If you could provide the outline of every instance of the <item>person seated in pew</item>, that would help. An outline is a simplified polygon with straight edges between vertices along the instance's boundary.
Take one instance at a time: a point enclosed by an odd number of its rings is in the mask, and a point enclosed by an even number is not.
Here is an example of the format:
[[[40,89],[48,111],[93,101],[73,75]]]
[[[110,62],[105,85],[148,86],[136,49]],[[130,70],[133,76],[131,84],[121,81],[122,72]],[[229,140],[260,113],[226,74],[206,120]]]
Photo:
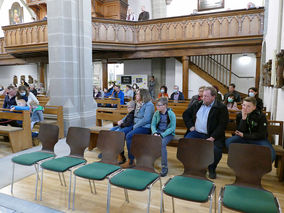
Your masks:
[[[252,87],[248,89],[248,96],[251,97],[255,97],[255,98],[257,102],[256,109],[260,110],[261,112],[263,109],[263,103],[262,98],[261,100],[258,96],[258,89],[254,87]]]
[[[179,91],[179,87],[178,85],[174,85],[174,92],[171,94],[170,99],[170,100],[174,100],[176,101],[180,100],[184,100],[184,96],[182,92]]]
[[[161,169],[161,173],[160,173],[162,177],[166,176],[168,172],[167,153],[166,145],[172,140],[175,134],[176,122],[176,117],[174,112],[169,108],[168,107],[168,102],[167,98],[160,98],[157,102],[156,106],[158,110],[154,113],[151,124],[151,130],[153,135],[158,136],[162,138],[162,146]]]
[[[123,91],[120,90],[120,85],[115,85],[114,88],[113,96],[111,97],[115,98],[119,98],[120,100],[120,105],[124,105],[124,95]],[[117,107],[116,104],[113,104],[112,107]]]
[[[237,102],[241,102],[241,98],[239,93],[235,90],[235,86],[236,87],[234,83],[231,83],[229,86],[229,92],[224,95],[224,101],[226,100],[229,94],[233,93],[234,97],[235,95],[235,99]]]
[[[203,94],[203,101],[197,101],[191,106],[183,113],[183,119],[187,128],[187,133],[185,134],[185,138],[200,138],[208,140],[214,143],[214,162],[208,167],[209,173],[209,178],[214,179],[216,178],[216,169],[218,164],[222,157],[222,150],[224,146],[225,140],[225,130],[229,119],[227,107],[222,103],[216,99],[217,93],[216,89],[212,87],[205,87]]]
[[[165,86],[161,86],[160,89],[160,93],[158,95],[158,99],[161,98],[169,98],[168,94],[167,93],[167,87]]]
[[[31,108],[31,129],[33,129],[35,123],[36,123],[40,122],[44,120],[43,111],[44,111],[44,107],[41,106],[34,101],[33,100],[30,104]]]
[[[33,93],[28,91],[27,87],[22,85],[23,86],[19,86],[18,89],[16,97],[16,99],[24,99],[26,102],[28,107],[29,106],[30,108],[30,103],[33,101],[37,103],[38,105],[39,103],[39,101],[38,100]]]
[[[226,105],[228,110],[230,110],[241,111],[238,109],[237,102],[236,103],[235,98],[234,93],[233,95],[232,93],[228,95],[228,97],[224,102],[225,106]]]
[[[93,97],[96,98],[101,98],[102,96],[101,91],[99,90],[100,89],[95,86],[93,89]]]
[[[27,102],[23,99],[17,99],[16,102],[17,105],[13,105],[10,107],[10,111],[13,112],[16,110],[24,110],[28,111],[31,109],[29,108],[31,107],[27,106]],[[22,127],[22,121],[14,121],[18,124],[15,126],[19,127]]]
[[[128,152],[128,161],[121,165],[123,168],[127,168],[135,166],[134,159],[134,157],[131,152],[131,146],[133,135],[138,134],[151,134],[151,123],[155,108],[152,102],[151,101],[151,97],[149,91],[146,89],[141,89],[137,92],[136,97],[136,105],[134,115],[134,123],[133,127],[129,132],[125,133],[126,135],[126,140]]]
[[[234,136],[226,140],[226,146],[229,150],[230,144],[235,143],[254,144],[268,147],[271,151],[272,163],[276,157],[275,151],[270,143],[267,139],[268,134],[267,133],[267,120],[265,114],[257,109],[257,100],[253,97],[248,97],[244,99],[242,106],[242,111],[238,114],[236,119],[237,129]]]
[[[114,90],[115,82],[110,82],[110,87],[108,89],[104,89],[104,93],[105,91],[104,96],[105,98],[110,97],[112,97],[114,92]]]
[[[212,86],[216,89],[217,93],[217,95],[216,99],[221,102],[222,102],[223,99],[221,93],[219,92],[219,88],[215,85]]]
[[[136,95],[139,90],[139,86],[135,83],[132,85],[133,93],[133,99],[136,100]]]
[[[125,95],[125,98],[127,98],[131,100],[133,99],[134,93],[131,86],[130,85],[126,85],[125,93],[124,97]]]
[[[124,132],[125,134],[125,135],[133,129],[134,121],[135,104],[135,101],[131,101],[127,103],[127,108],[128,114],[122,119],[118,121],[118,126],[113,127],[109,130],[113,131],[117,131]],[[120,155],[120,159],[119,164],[122,164],[126,162],[126,158],[123,151]]]
[[[196,95],[192,96],[191,100],[188,106],[188,108],[192,106],[196,101],[201,101],[203,98],[203,93],[205,86],[200,86],[202,87],[199,87],[198,91],[198,95]]]

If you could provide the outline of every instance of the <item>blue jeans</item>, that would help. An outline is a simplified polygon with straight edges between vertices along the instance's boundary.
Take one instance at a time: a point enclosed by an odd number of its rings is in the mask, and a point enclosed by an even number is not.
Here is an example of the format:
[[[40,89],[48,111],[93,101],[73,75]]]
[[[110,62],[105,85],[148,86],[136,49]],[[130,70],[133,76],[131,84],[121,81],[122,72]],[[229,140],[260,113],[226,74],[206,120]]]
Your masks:
[[[168,143],[171,141],[174,136],[173,135],[169,135],[163,138],[162,139],[162,147],[161,156],[162,154],[161,159],[161,163],[162,167],[166,167],[166,168],[168,167],[167,156],[167,148],[166,148]]]
[[[220,160],[221,160],[222,156],[222,150],[219,146],[218,148],[214,143],[214,162],[210,165],[208,167],[209,171],[215,171]],[[196,131],[191,131],[186,134],[185,138],[197,138],[206,139],[210,137],[206,134],[200,133]]]
[[[112,127],[110,130],[113,131],[117,131],[126,133],[125,134],[125,135],[133,129],[133,125],[132,125],[128,127],[123,127],[123,128],[119,126]]]
[[[260,140],[253,140],[245,139],[239,136],[236,135],[229,138],[225,141],[226,145],[227,148],[229,149],[230,144],[235,143],[248,144],[252,144],[259,145],[267,147],[271,150],[271,154],[272,162],[275,160],[276,156],[275,150],[273,148],[271,144],[268,140],[264,139]]]
[[[126,139],[128,152],[128,156],[131,162],[133,162],[134,158],[134,157],[131,153],[131,147],[132,139],[134,134],[151,134],[151,129],[149,128],[137,127],[139,128],[134,129],[126,134]]]

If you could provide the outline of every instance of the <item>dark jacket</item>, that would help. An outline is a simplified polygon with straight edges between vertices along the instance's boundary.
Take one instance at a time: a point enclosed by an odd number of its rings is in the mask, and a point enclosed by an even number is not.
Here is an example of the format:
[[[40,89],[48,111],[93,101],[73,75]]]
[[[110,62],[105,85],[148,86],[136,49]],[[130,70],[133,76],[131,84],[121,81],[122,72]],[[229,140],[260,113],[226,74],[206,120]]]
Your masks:
[[[145,11],[144,11],[140,13],[138,19],[138,21],[142,21],[150,19],[149,18],[149,12]]]
[[[184,96],[182,92],[179,91],[178,101],[179,100],[184,100]],[[174,100],[174,97],[175,93],[172,93],[170,97],[170,100]]]
[[[134,125],[134,114],[135,110],[132,110],[130,113],[129,112],[125,118],[124,120],[123,118],[123,123],[119,126],[123,128],[124,127],[128,127],[132,125]]]
[[[256,108],[257,108],[261,113],[263,109],[263,103],[262,99],[261,99],[257,97],[256,98],[257,104]]]
[[[188,106],[188,108],[192,106],[195,102],[199,101],[202,99],[198,96],[200,95],[195,95],[193,96],[192,96],[191,100]]]
[[[242,113],[239,113],[237,116],[236,120],[237,126],[237,130],[238,130],[244,134],[244,139],[260,140],[268,138],[267,137],[267,120],[265,114],[258,110],[255,110],[249,114],[245,120],[242,119]]]
[[[214,144],[220,148],[224,147],[225,135],[225,130],[229,119],[227,107],[222,103],[216,100],[215,101],[210,111],[208,116],[207,127],[208,137],[212,137],[215,139]],[[183,119],[188,130],[187,133],[191,127],[195,126],[196,116],[197,113],[199,109],[203,103],[203,101],[197,101],[183,113]]]
[[[3,108],[10,109],[12,105],[17,105],[16,102],[16,96],[15,96],[10,99],[9,95],[6,95],[4,100],[3,107]]]

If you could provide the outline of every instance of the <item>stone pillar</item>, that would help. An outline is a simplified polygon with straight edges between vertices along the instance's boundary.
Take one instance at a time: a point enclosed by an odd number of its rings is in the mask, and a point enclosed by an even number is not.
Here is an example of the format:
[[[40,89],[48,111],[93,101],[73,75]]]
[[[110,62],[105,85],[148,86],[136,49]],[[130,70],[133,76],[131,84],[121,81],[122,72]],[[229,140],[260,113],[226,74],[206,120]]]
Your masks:
[[[107,60],[102,60],[102,86],[103,84],[102,89],[106,88],[107,90],[108,88],[108,64]]]
[[[64,116],[65,134],[69,126],[76,126],[87,127],[95,125],[96,105],[93,98],[92,91],[92,82],[93,78],[92,63],[92,41],[91,8],[91,0],[47,0],[48,22],[48,42],[49,64],[50,98],[49,105],[62,105],[64,109]]]
[[[163,18],[165,18],[167,14],[166,1],[164,0],[154,0],[156,1],[151,1],[152,3],[152,19]]]

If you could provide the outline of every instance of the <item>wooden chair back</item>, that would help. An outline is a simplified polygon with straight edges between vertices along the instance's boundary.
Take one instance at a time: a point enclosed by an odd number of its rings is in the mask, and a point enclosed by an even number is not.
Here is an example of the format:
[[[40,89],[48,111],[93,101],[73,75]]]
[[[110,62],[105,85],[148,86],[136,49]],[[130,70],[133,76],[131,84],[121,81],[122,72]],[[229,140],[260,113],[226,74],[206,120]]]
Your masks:
[[[235,173],[236,177],[235,184],[259,188],[262,188],[261,184],[261,180],[264,174],[270,172],[272,168],[271,157],[271,152],[269,148],[263,146],[251,144],[239,144],[231,144],[229,150],[227,163],[229,167],[233,169]]]
[[[101,130],[99,133],[98,137],[97,146],[102,152],[102,158],[101,162],[104,163],[114,164],[118,164],[117,157],[124,149],[125,134],[122,132],[106,130]]]
[[[70,151],[70,156],[73,156],[83,158],[85,149],[89,146],[90,138],[90,129],[86,128],[76,127],[70,127],[68,130],[66,141],[70,148],[71,152]]]
[[[54,147],[55,145],[58,141],[59,130],[58,126],[50,124],[42,124],[40,127],[39,131],[39,135],[38,137],[42,144],[42,150],[45,151],[54,152]]]
[[[135,169],[138,169],[147,171],[151,172],[155,172],[154,168],[154,164],[155,160],[161,156],[161,150],[162,140],[160,136],[146,135],[138,134],[133,136],[131,147],[131,151],[134,156],[135,156],[136,160],[136,165]]]
[[[283,121],[280,121],[268,120],[268,124],[267,128],[268,134],[268,139],[271,143],[276,145],[275,141],[273,137],[273,136],[278,135],[279,138],[278,142],[278,146],[279,144],[282,148],[283,146]]]
[[[210,141],[203,139],[181,138],[178,143],[177,156],[178,160],[180,160],[184,167],[184,173],[183,175],[189,176],[200,177],[205,179],[206,172],[209,165],[213,163],[214,159],[214,144]]]

